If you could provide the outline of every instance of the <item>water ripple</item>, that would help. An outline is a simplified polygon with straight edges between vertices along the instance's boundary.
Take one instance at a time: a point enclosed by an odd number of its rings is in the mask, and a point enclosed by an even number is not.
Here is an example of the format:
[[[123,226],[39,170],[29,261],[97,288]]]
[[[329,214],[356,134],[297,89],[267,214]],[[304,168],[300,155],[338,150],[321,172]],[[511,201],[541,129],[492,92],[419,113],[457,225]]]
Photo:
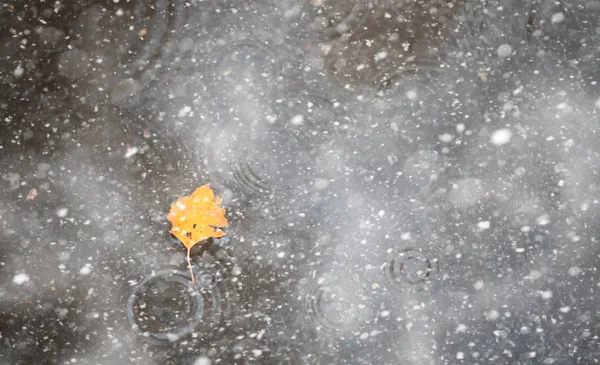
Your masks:
[[[281,123],[272,124],[258,121],[250,121],[242,123],[225,123],[213,126],[204,134],[201,152],[208,172],[215,175],[217,180],[239,192],[251,195],[263,195],[278,190],[288,190],[305,180],[310,176],[314,159],[311,155],[313,149],[309,143],[296,137],[295,132],[290,131],[288,127]]]
[[[133,331],[144,339],[156,344],[161,344],[179,341],[193,333],[201,339],[211,337],[215,329],[222,320],[230,305],[233,298],[227,287],[227,280],[223,277],[225,268],[214,263],[202,262],[194,262],[194,271],[196,278],[196,283],[192,284],[188,271],[168,270],[158,271],[145,278],[134,288],[129,297],[127,305],[127,317]]]
[[[413,292],[422,291],[431,286],[432,282],[439,273],[439,263],[435,254],[430,250],[426,248],[406,248],[393,254],[393,258],[383,266],[383,271],[389,285],[395,289],[404,292]]]
[[[323,331],[331,333],[347,333],[359,329],[367,324],[372,320],[373,316],[370,297],[363,293],[361,289],[357,288],[356,283],[346,283],[346,285],[329,277],[322,277],[311,284],[305,296],[305,301],[307,313],[309,318],[318,331]]]

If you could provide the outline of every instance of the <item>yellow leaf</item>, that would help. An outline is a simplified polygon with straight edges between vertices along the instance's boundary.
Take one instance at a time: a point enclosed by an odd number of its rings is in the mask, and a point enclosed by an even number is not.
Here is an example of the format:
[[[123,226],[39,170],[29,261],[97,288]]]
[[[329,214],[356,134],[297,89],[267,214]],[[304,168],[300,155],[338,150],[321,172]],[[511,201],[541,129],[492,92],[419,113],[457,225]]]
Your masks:
[[[191,248],[199,242],[211,237],[216,238],[223,237],[226,233],[218,228],[228,227],[228,222],[225,216],[225,209],[220,206],[222,199],[215,196],[213,191],[208,184],[196,189],[190,196],[186,196],[178,199],[176,203],[172,206],[168,215],[168,221],[172,223],[172,227],[170,233],[177,237],[187,249],[188,253],[187,259],[192,277],[192,282],[194,282],[194,276],[192,270],[189,256]]]

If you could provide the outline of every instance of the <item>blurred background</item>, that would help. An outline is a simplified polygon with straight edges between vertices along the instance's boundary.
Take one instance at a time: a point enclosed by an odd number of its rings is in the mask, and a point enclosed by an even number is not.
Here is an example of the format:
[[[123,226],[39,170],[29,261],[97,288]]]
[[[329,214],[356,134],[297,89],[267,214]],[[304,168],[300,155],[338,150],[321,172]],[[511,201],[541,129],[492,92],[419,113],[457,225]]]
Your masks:
[[[596,364],[600,359],[600,277],[599,214],[600,0],[456,0],[452,1],[378,0],[2,0],[0,12],[0,364],[434,364]],[[170,235],[166,215],[174,201],[208,182],[223,199],[230,225],[224,238],[193,248],[196,284],[191,284],[183,246]]]

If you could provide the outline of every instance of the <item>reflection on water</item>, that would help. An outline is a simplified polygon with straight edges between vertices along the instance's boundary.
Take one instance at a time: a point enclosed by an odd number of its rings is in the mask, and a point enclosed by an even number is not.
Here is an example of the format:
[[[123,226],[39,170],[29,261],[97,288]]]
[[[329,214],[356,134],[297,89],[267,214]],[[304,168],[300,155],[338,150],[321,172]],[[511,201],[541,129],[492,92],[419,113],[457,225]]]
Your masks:
[[[592,362],[597,358],[597,289],[599,158],[595,122],[600,107],[596,63],[600,6],[594,1],[361,1],[99,0],[48,2],[39,0],[0,5],[0,202],[0,362],[20,364],[89,363],[207,364],[280,363],[299,364],[355,363],[410,364],[499,363],[562,364]],[[196,283],[191,283],[179,241],[168,238],[167,208],[179,197],[207,182],[223,197],[231,224],[224,238],[199,244],[191,251]]]

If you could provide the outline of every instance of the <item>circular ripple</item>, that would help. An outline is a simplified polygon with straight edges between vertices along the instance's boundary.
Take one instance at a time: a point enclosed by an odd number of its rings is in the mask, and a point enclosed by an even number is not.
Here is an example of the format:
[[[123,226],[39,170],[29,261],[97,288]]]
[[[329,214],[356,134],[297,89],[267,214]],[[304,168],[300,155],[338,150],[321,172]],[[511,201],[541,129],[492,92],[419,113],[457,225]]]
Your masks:
[[[192,285],[188,277],[182,272],[169,270],[159,272],[143,280],[133,291],[128,301],[128,319],[134,330],[143,337],[161,342],[166,341],[175,341],[189,334],[201,323],[204,311],[204,302],[203,297],[199,290]]]
[[[327,277],[323,277],[313,282],[309,288],[305,297],[305,301],[308,317],[314,325],[318,331],[323,331],[333,333],[345,333],[359,329],[369,323],[372,319],[373,315],[370,298],[357,288],[356,283],[345,283],[339,282]]]
[[[201,153],[208,171],[215,176],[217,181],[229,188],[250,194],[257,194],[264,193],[269,191],[269,187],[264,178],[254,171],[253,167],[248,164],[247,156],[243,156],[244,148],[238,144],[237,137],[230,134],[236,132],[227,125],[222,125],[214,126],[207,131],[203,139],[201,146]]]
[[[147,277],[136,286],[130,296],[127,305],[127,316],[133,331],[145,339],[155,343],[176,342],[194,331],[200,332],[207,336],[220,321],[222,316],[219,293],[216,289],[221,276],[212,271],[198,270],[194,271],[198,279],[196,285],[192,284],[187,272],[172,270],[164,270]]]
[[[439,92],[438,83],[440,75],[444,70],[440,66],[440,61],[434,58],[421,57],[417,58],[411,57],[409,61],[401,65],[391,67],[381,72],[374,78],[377,89],[377,95],[384,100],[397,104],[399,100],[404,102],[408,101],[413,102],[424,99],[423,97],[432,93]]]
[[[383,270],[388,283],[395,289],[405,292],[410,291],[414,292],[424,290],[430,286],[432,281],[439,272],[439,263],[437,258],[432,251],[424,248],[413,249],[407,248],[397,253],[389,262],[385,264]]]
[[[274,191],[289,190],[308,178],[312,172],[311,167],[314,163],[311,144],[296,137],[282,122],[269,123],[262,119],[254,121],[247,121],[239,124],[229,123],[215,125],[207,131],[203,138],[201,149],[201,153],[209,173],[216,175],[218,180],[229,187],[239,192],[254,195],[260,195]]]

